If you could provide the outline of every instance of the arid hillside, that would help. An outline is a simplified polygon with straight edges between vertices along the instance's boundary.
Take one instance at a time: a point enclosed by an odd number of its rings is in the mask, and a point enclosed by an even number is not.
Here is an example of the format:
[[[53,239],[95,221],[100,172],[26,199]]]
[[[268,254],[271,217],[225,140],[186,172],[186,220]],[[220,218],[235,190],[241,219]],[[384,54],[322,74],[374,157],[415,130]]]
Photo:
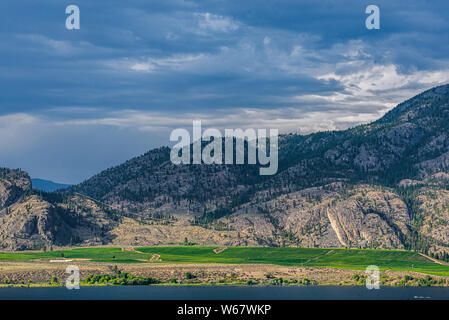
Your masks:
[[[0,178],[0,216],[2,220],[0,244],[6,249],[25,249],[55,245],[79,245],[112,244],[139,245],[193,243],[202,244],[329,247],[388,248],[416,249],[442,259],[447,259],[449,250],[449,84],[431,89],[402,103],[375,122],[341,131],[321,132],[305,136],[292,134],[279,136],[279,172],[273,176],[260,176],[258,165],[174,165],[169,160],[170,148],[159,148],[102,172],[80,184],[57,193],[41,193],[33,190],[25,172],[3,169]]]

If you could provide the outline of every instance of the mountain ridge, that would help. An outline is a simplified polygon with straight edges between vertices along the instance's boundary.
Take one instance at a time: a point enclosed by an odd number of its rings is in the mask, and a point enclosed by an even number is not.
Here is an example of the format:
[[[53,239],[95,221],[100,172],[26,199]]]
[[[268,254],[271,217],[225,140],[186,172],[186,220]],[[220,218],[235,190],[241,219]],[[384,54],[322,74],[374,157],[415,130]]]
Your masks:
[[[71,186],[72,185],[67,184],[63,184],[54,182],[50,180],[41,179],[37,178],[32,178],[31,180],[33,188],[37,190],[48,192],[52,192],[67,188]]]
[[[43,200],[58,208],[64,208],[69,216],[77,217],[96,232],[79,232],[77,223],[71,229],[78,244],[95,243],[137,245],[151,245],[179,243],[186,238],[199,244],[329,247],[384,248],[413,249],[443,258],[449,253],[449,169],[449,85],[443,85],[426,91],[400,104],[375,122],[344,130],[312,133],[308,135],[288,134],[279,136],[279,170],[275,176],[258,176],[258,167],[249,165],[173,165],[169,159],[170,149],[166,147],[157,148],[104,171],[81,183],[59,192],[41,195]],[[99,224],[92,212],[102,217],[103,223]],[[7,231],[2,234],[8,238]]]

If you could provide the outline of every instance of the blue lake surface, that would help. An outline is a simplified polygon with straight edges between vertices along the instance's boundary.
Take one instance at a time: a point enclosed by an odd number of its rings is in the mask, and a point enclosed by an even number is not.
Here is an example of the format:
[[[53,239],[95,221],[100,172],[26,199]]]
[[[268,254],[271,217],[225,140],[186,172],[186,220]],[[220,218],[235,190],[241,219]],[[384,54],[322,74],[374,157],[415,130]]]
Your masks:
[[[263,286],[134,286],[102,286],[100,287],[82,287],[78,290],[69,290],[64,287],[40,288],[0,288],[0,300],[113,300],[117,299],[122,300],[249,300],[419,300],[449,300],[449,287],[382,287],[378,290],[369,290],[364,287],[340,286],[309,286],[287,287]]]

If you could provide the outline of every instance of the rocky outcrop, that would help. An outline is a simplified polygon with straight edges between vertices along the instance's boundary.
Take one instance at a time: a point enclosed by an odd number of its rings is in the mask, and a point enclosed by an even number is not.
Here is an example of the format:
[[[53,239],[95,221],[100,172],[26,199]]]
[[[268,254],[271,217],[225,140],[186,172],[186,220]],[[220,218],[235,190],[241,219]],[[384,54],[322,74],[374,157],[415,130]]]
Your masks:
[[[107,235],[109,231],[116,222],[94,203],[85,199],[80,199],[76,196],[61,202],[59,198],[53,199],[46,199],[40,194],[31,190],[31,184],[28,174],[18,170],[0,169],[3,174],[0,183],[0,197],[1,201],[0,214],[0,248],[11,250],[45,249],[55,245],[73,245],[77,244],[92,245],[100,245],[112,239]]]
[[[0,168],[0,209],[4,208],[14,203],[26,192],[30,191],[31,187],[31,182],[28,174],[24,172],[19,170],[15,170]]]
[[[309,247],[343,247],[366,248],[404,248],[403,240],[410,236],[411,222],[407,207],[398,194],[388,188],[375,188],[367,185],[347,187],[328,185],[323,187],[307,189],[300,192],[286,194],[266,202],[259,203],[255,206],[246,206],[229,217],[220,219],[242,233],[248,234],[250,238],[259,237],[274,245],[299,245]],[[263,212],[267,210],[270,214],[261,224],[258,220],[266,216]]]

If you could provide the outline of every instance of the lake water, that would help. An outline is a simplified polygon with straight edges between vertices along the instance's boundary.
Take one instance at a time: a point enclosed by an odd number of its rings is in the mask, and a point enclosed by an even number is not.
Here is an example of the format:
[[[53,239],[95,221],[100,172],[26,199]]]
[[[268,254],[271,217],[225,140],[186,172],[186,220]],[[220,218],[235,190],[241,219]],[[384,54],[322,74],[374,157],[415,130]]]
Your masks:
[[[70,300],[74,299],[93,300],[97,299],[106,300],[122,299],[143,300],[335,300],[430,300],[449,300],[449,288],[435,287],[385,287],[378,290],[369,290],[364,287],[338,286],[311,286],[285,287],[263,286],[143,286],[111,286],[107,287],[82,287],[78,290],[69,290],[64,287],[50,288],[0,288],[0,300],[54,300]]]

